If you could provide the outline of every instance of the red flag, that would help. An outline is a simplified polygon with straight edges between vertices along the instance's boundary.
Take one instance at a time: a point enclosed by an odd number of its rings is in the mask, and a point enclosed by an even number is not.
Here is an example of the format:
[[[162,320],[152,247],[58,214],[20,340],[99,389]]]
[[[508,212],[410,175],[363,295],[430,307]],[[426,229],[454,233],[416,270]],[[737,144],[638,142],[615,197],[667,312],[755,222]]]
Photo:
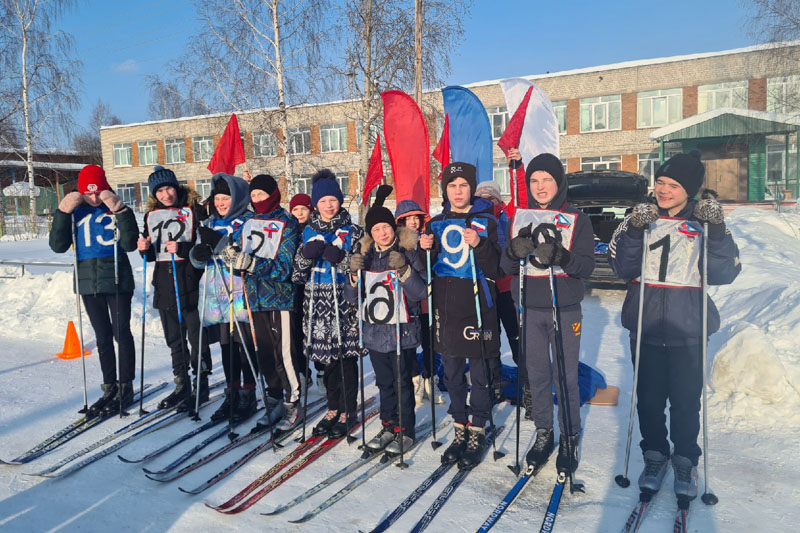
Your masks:
[[[440,164],[442,169],[450,162],[449,130],[449,115],[445,113],[445,121],[441,137],[432,154],[433,158],[437,160]],[[437,179],[441,181],[441,171]]]
[[[370,158],[368,169],[366,175],[362,199],[362,205],[367,206],[369,201],[369,197],[373,189],[383,181],[384,174],[382,164],[382,155],[380,141],[380,136],[378,133],[377,139]]]
[[[207,168],[213,174],[220,172],[228,174],[234,174],[236,165],[246,162],[236,115],[232,114],[229,121],[210,161]]]
[[[518,148],[519,146],[528,105],[533,88],[532,85],[526,93],[521,103],[517,108],[497,144],[507,157],[510,148]]]
[[[430,151],[427,125],[418,104],[406,93],[396,90],[390,90],[380,94],[384,104],[384,135],[393,175],[397,202],[405,200],[414,200],[426,213],[429,207],[430,167]]]

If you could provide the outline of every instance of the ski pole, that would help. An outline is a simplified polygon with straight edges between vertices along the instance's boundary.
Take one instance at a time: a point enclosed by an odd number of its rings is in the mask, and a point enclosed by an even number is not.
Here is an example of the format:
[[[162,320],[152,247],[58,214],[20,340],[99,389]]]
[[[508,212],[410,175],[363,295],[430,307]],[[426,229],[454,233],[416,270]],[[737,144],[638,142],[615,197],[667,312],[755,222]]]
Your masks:
[[[179,333],[180,337],[183,367],[184,372],[188,375],[189,359],[186,353],[186,344],[187,340],[184,332],[178,282],[176,266],[175,253],[170,253],[173,282],[176,299],[177,311],[179,326]],[[170,234],[168,234],[168,241],[172,241],[174,237]],[[191,389],[191,382],[189,386]]]
[[[520,458],[520,423],[521,413],[522,387],[521,383],[522,374],[520,370],[520,364],[525,365],[523,354],[524,347],[525,307],[524,297],[525,259],[520,259],[519,287],[518,298],[519,330],[519,338],[518,340],[519,350],[517,374],[516,407],[516,445],[515,449],[516,457],[514,466],[509,465],[509,469],[518,476],[521,473]]]
[[[117,343],[116,352],[117,380],[118,385],[119,407],[120,419],[129,415],[123,410],[123,400],[121,374],[120,333],[120,322],[119,307],[120,303],[119,282],[119,229],[117,224],[116,217],[113,217],[114,221],[114,268],[115,290],[115,313],[116,339]],[[143,397],[143,389],[139,394]]]
[[[429,353],[431,373],[431,395],[435,396],[434,386],[435,384],[434,375],[436,374],[435,367],[434,337],[433,322],[433,315],[434,311],[432,303],[432,277],[431,250],[427,249],[427,290],[428,312],[429,336]],[[436,421],[435,404],[434,397],[430,399],[431,406],[432,424],[432,440],[431,444],[433,449],[436,449],[443,444],[437,440],[436,433]]]
[[[489,402],[489,419],[492,432],[495,432],[495,426],[493,418],[493,407],[492,392],[489,388],[493,385],[491,373],[486,356],[483,331],[483,326],[479,296],[476,268],[473,249],[470,245],[469,250],[469,255],[473,285],[473,292],[475,301],[477,320],[477,325],[479,336],[479,340],[481,351],[481,356],[486,376],[485,385]],[[496,462],[506,454],[497,450],[496,443],[496,439],[492,439],[493,450],[493,457]]]
[[[359,347],[362,354],[364,349],[363,340],[363,326],[362,322],[363,318],[362,299],[363,279],[362,274],[359,270],[358,277],[358,318],[359,340]],[[361,401],[361,417],[362,421],[366,420],[365,409],[364,371],[363,356],[359,358],[360,385]],[[366,440],[365,438],[366,432],[362,430],[362,442],[361,449],[366,450]]]
[[[232,442],[238,435],[234,430],[234,414],[235,408],[233,398],[233,387],[234,379],[233,375],[234,345],[233,333],[234,329],[234,304],[233,299],[229,297],[229,312],[228,335],[229,345],[228,353],[229,367],[231,375],[230,394],[228,426],[228,437]],[[233,290],[233,275],[232,266],[229,269],[229,290],[231,295]],[[220,272],[223,287],[225,285],[224,272]],[[259,374],[254,374],[255,378],[259,380]],[[236,350],[236,356],[240,356],[238,350]],[[236,376],[237,381],[240,376]],[[244,343],[244,339],[240,339]]]
[[[141,345],[140,378],[140,403],[139,416],[141,417],[149,412],[143,409],[143,402],[144,396],[142,392],[144,389],[144,364],[145,342],[146,314],[147,286],[147,260],[146,255],[143,255],[142,297],[142,322]]]
[[[627,476],[628,472],[629,461],[636,404],[641,348],[641,340],[643,313],[645,282],[645,272],[648,246],[649,226],[644,229],[643,236],[640,276],[639,299],[638,306],[636,343],[634,361],[634,369],[633,386],[626,447],[624,463],[624,473],[616,476],[615,481],[621,488],[626,488],[630,485],[630,481]]]
[[[313,266],[310,273],[310,289],[309,304],[307,310],[308,319],[306,347],[306,387],[304,393],[303,418],[302,434],[300,444],[306,441],[306,429],[308,398],[308,379],[310,371],[312,344],[313,311],[315,280]]]
[[[332,289],[333,295],[335,314],[335,323],[338,340],[338,345],[340,373],[342,382],[342,394],[345,398],[345,407],[347,395],[346,384],[344,369],[344,354],[342,346],[341,327],[337,288],[336,268],[334,264],[331,264]],[[357,439],[350,434],[351,428],[351,424],[350,417],[345,414],[346,421],[347,441],[349,445]],[[364,430],[363,426],[362,431]]]
[[[403,402],[402,389],[402,363],[401,359],[402,355],[400,336],[400,296],[399,277],[397,271],[393,271],[392,280],[392,284],[395,300],[395,313],[396,355],[397,391],[400,446],[400,460],[396,467],[403,469],[408,468],[408,464],[404,463],[404,425],[405,423],[402,406]]]
[[[206,264],[203,271],[203,290],[200,317],[199,338],[198,343],[197,366],[196,385],[195,412],[192,418],[193,421],[199,421],[200,419],[199,413],[200,397],[200,380],[202,372],[202,364],[201,360],[202,354],[202,344],[204,327],[203,323],[204,319],[208,279],[207,278],[208,273]]]
[[[703,241],[702,258],[703,262],[702,277],[702,333],[703,337],[702,352],[703,394],[703,452],[704,474],[704,492],[700,499],[707,505],[714,505],[718,503],[718,498],[711,490],[709,481],[708,448],[707,396],[707,359],[708,337],[708,239],[708,222],[704,220],[703,227]]]
[[[73,256],[73,266],[76,306],[82,367],[84,396],[84,407],[78,412],[84,414],[88,414],[88,397],[85,358],[83,333],[82,332],[82,314],[80,302],[79,280],[78,273],[78,253],[75,217],[73,212],[72,216],[72,222]]]

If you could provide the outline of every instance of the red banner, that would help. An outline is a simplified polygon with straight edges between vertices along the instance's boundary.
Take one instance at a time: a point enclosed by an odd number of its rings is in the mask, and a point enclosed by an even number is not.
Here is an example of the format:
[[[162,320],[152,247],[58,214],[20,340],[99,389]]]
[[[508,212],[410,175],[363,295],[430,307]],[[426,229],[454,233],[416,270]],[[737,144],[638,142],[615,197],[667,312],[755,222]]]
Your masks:
[[[373,189],[383,181],[384,176],[382,164],[382,155],[380,141],[380,135],[378,135],[371,155],[367,172],[365,179],[364,188],[362,198],[362,205],[369,206],[369,197]]]
[[[449,129],[449,115],[445,113],[445,119],[442,134],[433,152],[432,156],[439,162],[442,169],[448,164],[450,163]],[[441,170],[436,179],[441,180]]]
[[[246,162],[236,115],[232,114],[216,149],[207,167],[209,171],[213,174],[221,172],[228,174],[234,174],[236,165]]]

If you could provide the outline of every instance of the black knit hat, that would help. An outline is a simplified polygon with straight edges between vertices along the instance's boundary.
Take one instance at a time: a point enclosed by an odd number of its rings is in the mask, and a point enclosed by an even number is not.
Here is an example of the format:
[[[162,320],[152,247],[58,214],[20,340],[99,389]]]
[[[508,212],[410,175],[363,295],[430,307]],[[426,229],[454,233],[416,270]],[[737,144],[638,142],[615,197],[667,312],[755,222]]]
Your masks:
[[[470,187],[470,197],[474,197],[477,186],[476,167],[468,163],[460,162],[453,162],[445,166],[442,171],[441,185],[442,187],[442,197],[447,200],[446,190],[449,183],[459,177],[464,178],[468,183]]]
[[[705,172],[705,169],[701,161],[701,155],[700,151],[696,149],[687,154],[678,154],[672,157],[657,169],[655,176],[655,180],[662,176],[670,178],[680,183],[687,193],[689,199],[693,199],[696,195],[702,185]]]
[[[550,174],[556,182],[559,189],[562,183],[564,174],[563,166],[559,158],[550,153],[541,153],[532,159],[529,163],[526,169],[526,182],[529,182],[532,174],[537,171],[544,171]]]
[[[371,231],[374,226],[379,223],[388,223],[396,231],[396,224],[394,216],[390,210],[382,205],[393,189],[390,185],[380,185],[377,190],[375,199],[372,206],[368,211],[365,217],[365,227],[367,234],[371,236]]]
[[[212,199],[215,195],[220,194],[231,196],[230,187],[225,179],[217,179],[214,183],[213,188],[211,192]]]
[[[249,184],[249,191],[251,192],[256,189],[265,191],[268,195],[272,195],[278,186],[277,182],[271,175],[263,174],[259,174],[252,179]]]

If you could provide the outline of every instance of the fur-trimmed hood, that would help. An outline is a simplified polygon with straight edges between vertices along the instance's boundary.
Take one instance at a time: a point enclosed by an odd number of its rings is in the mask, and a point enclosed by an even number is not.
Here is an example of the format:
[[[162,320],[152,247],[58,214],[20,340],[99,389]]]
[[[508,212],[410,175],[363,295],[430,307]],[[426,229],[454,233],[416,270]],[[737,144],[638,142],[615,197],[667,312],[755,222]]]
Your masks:
[[[178,188],[178,199],[175,206],[170,206],[177,208],[191,206],[198,203],[202,200],[199,194],[193,189],[186,185],[180,185]],[[168,208],[159,201],[151,193],[148,197],[146,205],[146,213],[155,209],[161,209]]]
[[[416,231],[406,227],[397,227],[394,243],[391,248],[398,246],[404,250],[411,251],[416,249],[419,242],[419,235]],[[371,236],[366,233],[359,241],[357,245],[358,251],[363,254],[367,252],[374,244],[374,241]]]

